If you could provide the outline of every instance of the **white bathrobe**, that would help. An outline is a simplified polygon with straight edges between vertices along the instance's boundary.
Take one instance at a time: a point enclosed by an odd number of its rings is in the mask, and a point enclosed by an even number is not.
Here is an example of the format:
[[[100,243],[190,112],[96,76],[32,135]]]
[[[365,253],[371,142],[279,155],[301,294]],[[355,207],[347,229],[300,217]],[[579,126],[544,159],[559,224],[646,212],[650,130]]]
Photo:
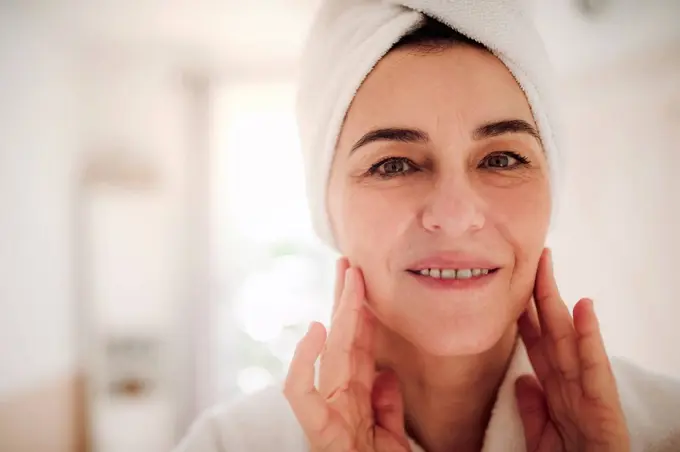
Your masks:
[[[308,451],[304,435],[285,399],[280,386],[275,386],[241,400],[227,407],[216,408],[202,416],[192,427],[175,452],[303,452]],[[680,382],[666,377],[650,373],[620,359],[613,359],[612,363],[628,425],[633,452],[680,452]],[[482,452],[517,452],[526,450],[523,429],[514,394],[514,382],[521,374],[534,374],[524,347],[520,341],[500,389],[485,436]],[[412,452],[423,452],[422,448],[412,442]]]

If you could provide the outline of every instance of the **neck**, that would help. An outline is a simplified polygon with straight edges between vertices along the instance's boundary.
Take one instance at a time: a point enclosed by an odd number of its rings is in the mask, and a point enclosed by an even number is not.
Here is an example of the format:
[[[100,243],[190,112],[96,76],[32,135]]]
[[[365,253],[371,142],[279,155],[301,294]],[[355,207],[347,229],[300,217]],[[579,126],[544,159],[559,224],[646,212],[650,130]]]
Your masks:
[[[448,451],[479,451],[482,447],[486,430],[496,398],[496,394],[505,374],[516,343],[516,329],[509,330],[497,344],[486,352],[476,355],[449,357],[427,355],[394,333],[380,328],[377,352],[379,368],[392,368],[399,377],[404,402],[406,427],[411,437],[429,452]]]

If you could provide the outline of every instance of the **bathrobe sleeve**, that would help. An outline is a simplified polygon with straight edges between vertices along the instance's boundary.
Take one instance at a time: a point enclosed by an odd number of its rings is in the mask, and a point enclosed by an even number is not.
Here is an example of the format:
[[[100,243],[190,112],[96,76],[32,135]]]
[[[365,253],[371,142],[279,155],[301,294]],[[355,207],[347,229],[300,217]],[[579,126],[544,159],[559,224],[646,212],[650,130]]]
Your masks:
[[[280,386],[273,386],[225,407],[213,409],[201,416],[191,427],[185,437],[173,452],[304,452],[308,450],[303,432],[284,397]]]

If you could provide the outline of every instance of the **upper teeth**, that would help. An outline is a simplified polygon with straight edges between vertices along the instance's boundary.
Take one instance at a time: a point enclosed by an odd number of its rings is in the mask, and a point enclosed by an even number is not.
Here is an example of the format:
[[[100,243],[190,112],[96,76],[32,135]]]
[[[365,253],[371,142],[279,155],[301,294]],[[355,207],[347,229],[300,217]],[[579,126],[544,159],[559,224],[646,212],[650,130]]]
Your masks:
[[[473,277],[473,276],[486,275],[489,273],[489,269],[481,269],[477,268],[473,269],[440,269],[432,268],[430,269],[424,269],[420,271],[420,275],[444,279],[467,279]]]

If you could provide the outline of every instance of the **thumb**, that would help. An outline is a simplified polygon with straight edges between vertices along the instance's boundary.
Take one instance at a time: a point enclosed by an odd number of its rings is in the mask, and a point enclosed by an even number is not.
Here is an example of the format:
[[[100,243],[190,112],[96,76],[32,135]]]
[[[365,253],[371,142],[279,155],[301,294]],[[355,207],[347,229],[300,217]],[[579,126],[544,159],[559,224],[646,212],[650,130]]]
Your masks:
[[[515,382],[515,389],[518,407],[524,430],[526,441],[526,446],[528,451],[533,451],[537,450],[540,443],[543,432],[549,419],[549,413],[545,397],[539,383],[535,377],[530,375],[523,375]]]
[[[405,431],[404,418],[404,410],[403,399],[396,374],[390,370],[385,370],[378,375],[374,383],[372,395],[372,402],[376,424],[386,430],[393,435],[396,440],[408,447],[408,439]]]

